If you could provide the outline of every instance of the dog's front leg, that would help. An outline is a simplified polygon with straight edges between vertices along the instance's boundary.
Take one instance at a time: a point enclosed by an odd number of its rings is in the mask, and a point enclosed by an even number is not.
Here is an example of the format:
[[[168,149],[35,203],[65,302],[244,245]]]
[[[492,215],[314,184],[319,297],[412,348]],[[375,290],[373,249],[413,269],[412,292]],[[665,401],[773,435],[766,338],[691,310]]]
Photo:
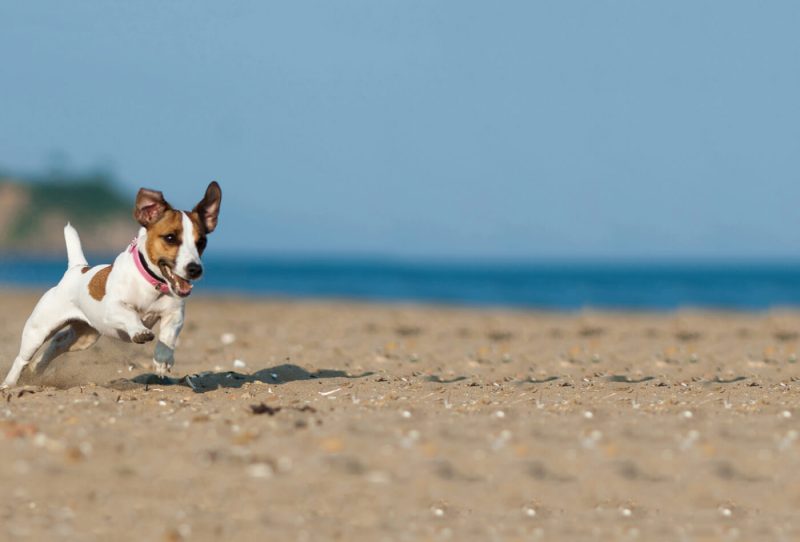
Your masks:
[[[133,343],[142,344],[150,341],[155,338],[155,334],[143,324],[139,314],[131,307],[127,304],[122,302],[116,302],[108,305],[105,314],[105,321],[106,325],[119,331],[122,336],[126,335]]]
[[[153,361],[154,367],[157,373],[162,376],[169,371],[174,363],[174,351],[178,336],[183,326],[184,320],[184,311],[183,306],[167,313],[162,316],[158,340],[155,350]]]

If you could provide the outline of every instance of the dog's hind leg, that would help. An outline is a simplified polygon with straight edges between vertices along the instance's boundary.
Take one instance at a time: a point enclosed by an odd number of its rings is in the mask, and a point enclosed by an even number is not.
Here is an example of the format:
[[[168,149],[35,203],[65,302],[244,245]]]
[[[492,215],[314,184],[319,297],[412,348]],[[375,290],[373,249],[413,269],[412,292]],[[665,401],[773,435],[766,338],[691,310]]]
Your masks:
[[[55,334],[40,358],[32,363],[31,368],[38,374],[42,374],[53,360],[59,356],[67,352],[84,350],[94,345],[100,336],[99,332],[83,321],[71,321],[67,326]]]
[[[66,324],[71,321],[80,319],[81,315],[68,303],[64,301],[58,288],[52,288],[40,299],[26,323],[23,330],[20,351],[1,386],[5,388],[16,384],[22,371],[31,361],[38,350]]]

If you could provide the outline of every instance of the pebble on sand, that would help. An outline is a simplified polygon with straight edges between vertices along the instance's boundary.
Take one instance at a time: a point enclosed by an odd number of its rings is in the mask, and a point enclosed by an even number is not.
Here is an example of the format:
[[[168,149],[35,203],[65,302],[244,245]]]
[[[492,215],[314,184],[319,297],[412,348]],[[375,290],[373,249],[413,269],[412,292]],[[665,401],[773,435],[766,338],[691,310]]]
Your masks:
[[[260,478],[262,479],[271,477],[273,474],[273,469],[269,464],[265,463],[255,463],[248,466],[247,473],[250,477],[255,478]]]
[[[528,505],[523,507],[523,513],[528,517],[535,517],[537,514],[536,508],[532,506]]]

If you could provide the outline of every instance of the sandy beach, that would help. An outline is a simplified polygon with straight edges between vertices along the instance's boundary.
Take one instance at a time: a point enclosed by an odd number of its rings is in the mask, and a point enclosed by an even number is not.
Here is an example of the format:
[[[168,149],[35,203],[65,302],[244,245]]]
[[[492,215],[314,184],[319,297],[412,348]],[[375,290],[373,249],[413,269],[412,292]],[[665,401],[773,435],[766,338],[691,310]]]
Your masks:
[[[103,339],[91,350],[62,356],[39,378],[26,373],[21,386],[0,395],[0,538],[10,540],[593,540],[791,540],[800,537],[796,511],[800,503],[799,313],[775,310],[763,313],[720,313],[688,311],[660,314],[523,312],[337,302],[256,301],[196,296],[187,304],[188,314],[170,381],[150,375],[151,345],[140,346]],[[0,371],[6,372],[17,350],[20,331],[37,298],[37,292],[0,291]]]

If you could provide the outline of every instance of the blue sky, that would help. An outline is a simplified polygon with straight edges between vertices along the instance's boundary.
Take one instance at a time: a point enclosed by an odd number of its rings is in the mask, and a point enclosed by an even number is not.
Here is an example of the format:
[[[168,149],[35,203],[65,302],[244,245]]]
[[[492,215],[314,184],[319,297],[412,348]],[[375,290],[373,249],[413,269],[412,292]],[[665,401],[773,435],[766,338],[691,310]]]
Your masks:
[[[721,259],[798,258],[800,251],[800,33],[799,2],[474,1],[396,0],[257,2],[170,1],[166,2],[6,2],[0,5],[0,114],[0,165],[17,170],[40,170],[54,152],[62,152],[75,168],[109,164],[131,192],[142,185],[163,189],[171,201],[186,208],[198,200],[207,181],[219,179],[224,191],[223,212],[214,245],[227,251],[434,258],[541,260],[560,259]]]

